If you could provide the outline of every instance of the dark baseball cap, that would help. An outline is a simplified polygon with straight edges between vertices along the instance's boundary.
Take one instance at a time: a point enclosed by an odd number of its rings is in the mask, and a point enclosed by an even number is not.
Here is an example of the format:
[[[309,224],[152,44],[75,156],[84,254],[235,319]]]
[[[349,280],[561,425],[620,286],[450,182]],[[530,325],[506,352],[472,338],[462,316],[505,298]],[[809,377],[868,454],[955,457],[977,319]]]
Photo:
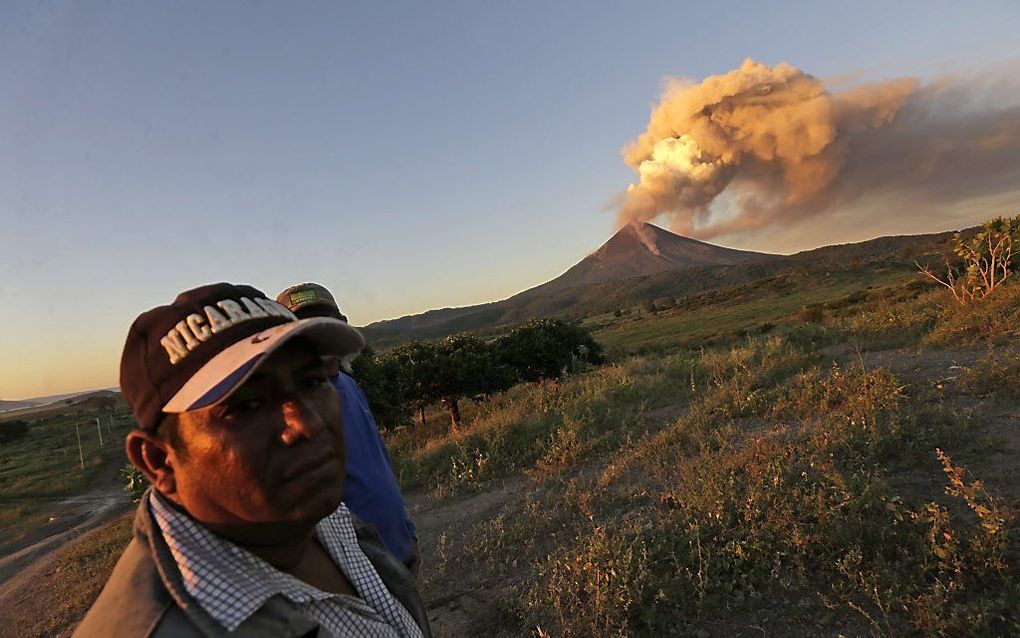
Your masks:
[[[346,317],[340,312],[337,302],[328,289],[319,284],[309,282],[291,286],[280,293],[277,297],[277,301],[299,316],[305,317],[312,316],[330,316],[346,321]]]
[[[275,351],[291,339],[300,335],[309,340],[322,356],[348,357],[357,353],[365,346],[361,333],[343,321],[326,317],[299,320],[290,310],[251,286],[217,283],[182,292],[171,304],[157,307],[139,316],[131,326],[122,354],[120,380],[123,396],[142,429],[156,429],[164,413],[180,413],[212,406],[228,397]]]

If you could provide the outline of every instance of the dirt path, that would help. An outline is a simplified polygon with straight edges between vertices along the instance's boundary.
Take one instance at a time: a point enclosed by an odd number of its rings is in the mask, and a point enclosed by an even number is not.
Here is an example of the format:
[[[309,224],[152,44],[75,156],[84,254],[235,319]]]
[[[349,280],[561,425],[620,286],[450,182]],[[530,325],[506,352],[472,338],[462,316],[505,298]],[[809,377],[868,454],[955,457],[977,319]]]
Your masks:
[[[32,497],[33,502],[46,503],[50,514],[49,519],[18,540],[5,542],[2,546],[0,558],[0,609],[7,608],[16,601],[25,599],[46,574],[51,572],[59,559],[76,538],[113,520],[134,507],[124,489],[119,470],[123,463],[121,457],[124,451],[111,449],[108,453],[106,465],[92,480],[92,488],[83,494],[58,497]]]
[[[114,487],[105,487],[83,495],[66,498],[56,504],[54,517],[36,533],[42,536],[30,544],[0,558],[0,609],[21,592],[33,586],[39,577],[49,571],[60,555],[60,550],[75,538],[112,520],[134,507],[122,489]]]
[[[492,635],[493,626],[486,624],[499,614],[497,586],[481,591],[474,584],[478,575],[466,575],[462,578],[433,578],[438,566],[446,564],[446,551],[457,553],[477,525],[502,509],[514,505],[525,497],[529,480],[523,477],[512,477],[488,486],[482,491],[438,502],[421,493],[408,495],[406,499],[409,513],[416,526],[423,559],[421,576],[432,630],[435,636]]]
[[[935,382],[954,379],[960,375],[963,369],[970,367],[993,352],[1000,354],[1017,353],[1017,348],[1001,348],[937,349],[919,350],[910,348],[863,352],[859,353],[855,352],[848,343],[843,343],[823,348],[819,351],[824,357],[845,367],[861,365],[869,369],[881,367],[889,368],[906,382],[913,383]]]

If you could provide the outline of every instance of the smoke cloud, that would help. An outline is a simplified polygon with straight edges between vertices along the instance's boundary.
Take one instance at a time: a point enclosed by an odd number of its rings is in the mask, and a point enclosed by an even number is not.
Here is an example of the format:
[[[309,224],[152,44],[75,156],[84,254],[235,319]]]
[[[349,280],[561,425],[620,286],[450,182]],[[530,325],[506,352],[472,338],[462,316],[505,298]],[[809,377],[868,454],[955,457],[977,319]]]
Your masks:
[[[894,199],[900,214],[926,215],[921,209],[935,201],[956,201],[1020,186],[1020,107],[1016,103],[1016,93],[996,96],[994,78],[945,79],[927,86],[914,78],[902,78],[832,91],[819,79],[787,64],[770,66],[747,59],[739,69],[698,82],[672,80],[651,115],[646,131],[623,151],[624,160],[639,174],[620,199],[619,225],[665,217],[675,232],[704,239],[797,222],[864,198]],[[1003,211],[987,211],[989,217]]]

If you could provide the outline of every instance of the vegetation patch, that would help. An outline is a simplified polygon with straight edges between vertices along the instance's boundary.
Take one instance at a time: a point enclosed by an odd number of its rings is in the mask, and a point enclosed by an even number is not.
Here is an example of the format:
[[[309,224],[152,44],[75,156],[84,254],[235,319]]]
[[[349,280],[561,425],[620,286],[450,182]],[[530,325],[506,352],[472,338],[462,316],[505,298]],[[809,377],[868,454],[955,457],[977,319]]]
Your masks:
[[[685,635],[731,625],[735,617],[770,619],[767,626],[799,635],[812,626],[820,632],[943,635],[1003,635],[1020,631],[1014,610],[1020,602],[1014,515],[1007,501],[994,495],[942,450],[966,448],[974,424],[927,387],[912,387],[888,369],[826,364],[817,354],[778,334],[695,355],[643,356],[560,382],[555,389],[527,385],[493,398],[465,430],[522,428],[524,423],[544,423],[541,434],[530,432],[542,450],[521,446],[513,466],[533,480],[528,496],[516,506],[494,514],[466,536],[465,553],[447,555],[443,570],[431,578],[438,587],[448,575],[485,571],[489,581],[511,580],[509,605],[521,633],[529,626],[536,635],[610,635]],[[653,424],[647,416],[672,402],[681,415],[675,421]],[[904,492],[896,487],[908,474],[927,487]],[[483,456],[498,467],[500,452],[489,450]],[[466,487],[448,482],[444,497]],[[394,456],[416,453],[409,447]]]

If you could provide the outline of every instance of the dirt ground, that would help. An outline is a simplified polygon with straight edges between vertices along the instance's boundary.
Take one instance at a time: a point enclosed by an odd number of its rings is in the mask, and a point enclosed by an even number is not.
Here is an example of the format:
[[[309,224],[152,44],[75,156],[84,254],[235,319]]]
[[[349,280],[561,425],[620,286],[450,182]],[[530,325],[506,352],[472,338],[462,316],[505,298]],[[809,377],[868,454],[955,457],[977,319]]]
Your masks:
[[[446,563],[448,552],[456,552],[476,526],[503,508],[514,505],[524,497],[528,480],[518,476],[489,486],[482,491],[436,503],[425,494],[412,494],[407,497],[408,511],[417,528],[423,561],[421,575],[430,623],[436,637],[449,636],[492,635],[492,620],[502,613],[498,598],[501,593],[497,586],[482,592],[476,587],[476,578],[435,578],[436,566]]]

